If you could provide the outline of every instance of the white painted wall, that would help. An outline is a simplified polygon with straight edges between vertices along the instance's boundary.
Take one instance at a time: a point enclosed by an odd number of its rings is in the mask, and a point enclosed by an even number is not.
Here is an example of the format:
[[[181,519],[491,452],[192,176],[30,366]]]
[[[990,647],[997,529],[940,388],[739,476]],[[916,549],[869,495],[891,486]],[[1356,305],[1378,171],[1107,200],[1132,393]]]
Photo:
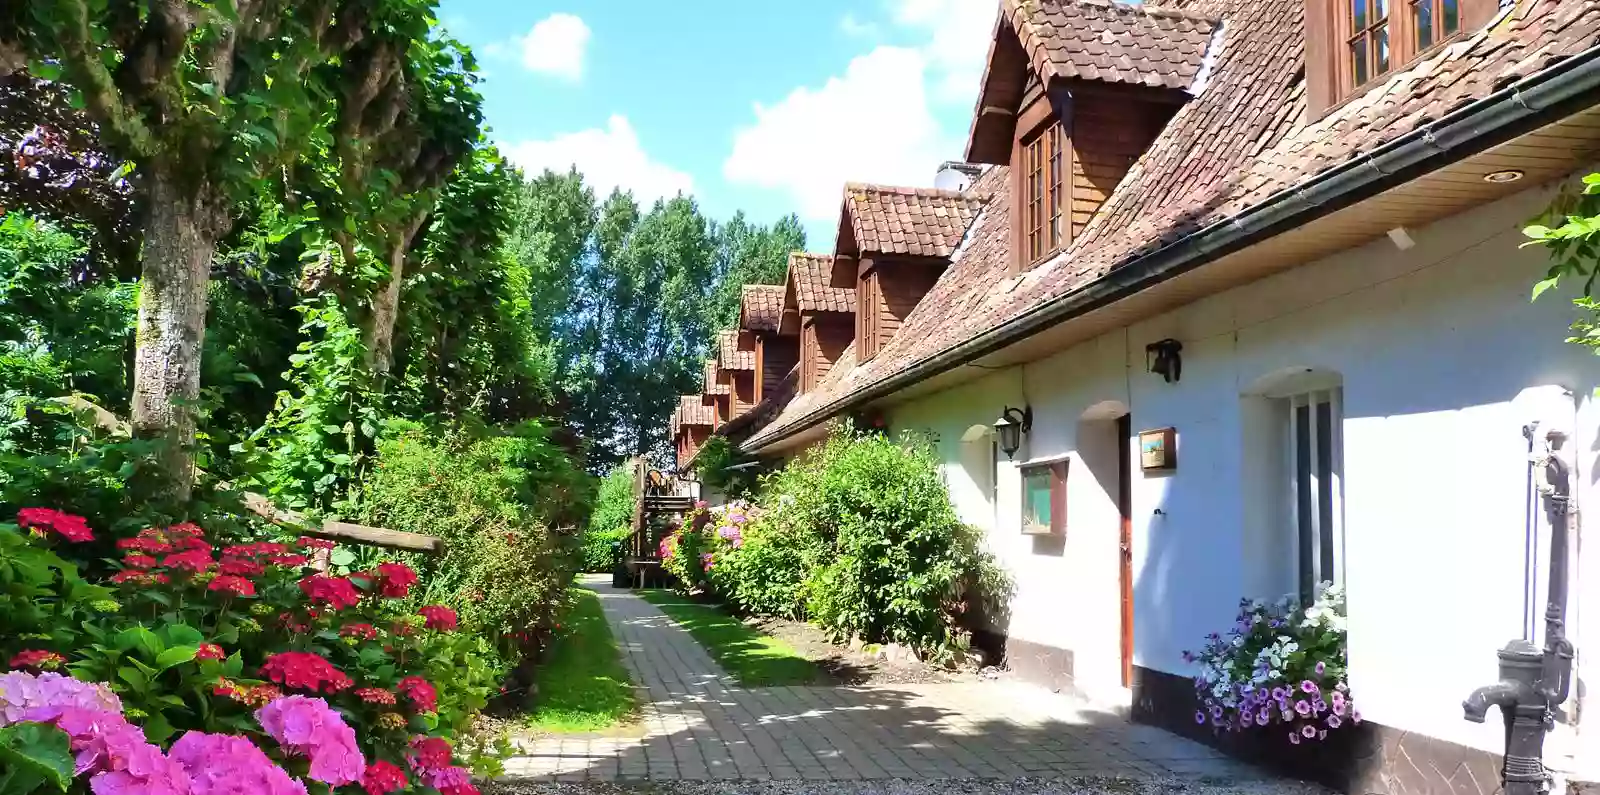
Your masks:
[[[1353,693],[1364,715],[1380,723],[1490,750],[1501,748],[1500,729],[1463,722],[1459,704],[1471,690],[1496,678],[1494,650],[1522,632],[1524,603],[1525,422],[1538,410],[1574,427],[1579,504],[1597,498],[1600,361],[1562,340],[1573,312],[1562,296],[1529,302],[1530,286],[1547,268],[1542,251],[1521,249],[1520,225],[1547,204],[1551,192],[1541,188],[1412,232],[1418,245],[1405,253],[1383,240],[1223,294],[1034,362],[893,408],[892,425],[935,430],[963,517],[994,516],[988,543],[1019,582],[1009,628],[1012,636],[1073,650],[1079,684],[1091,691],[1119,684],[1117,549],[1114,469],[1104,466],[1110,423],[1084,422],[1131,407],[1134,429],[1178,428],[1178,471],[1133,479],[1136,664],[1186,675],[1180,652],[1230,625],[1240,596],[1273,597],[1294,588],[1291,529],[1271,505],[1280,483],[1263,478],[1284,468],[1276,449],[1256,449],[1268,423],[1265,403],[1248,395],[1261,378],[1293,368],[1329,369],[1343,377],[1344,495]],[[991,423],[1002,407],[1024,399],[1034,408],[1034,429],[1017,461],[1070,458],[1067,534],[1064,543],[1043,542],[1020,534],[1020,480],[1014,463],[998,466],[999,506],[992,506],[963,469],[960,438],[973,425]],[[1145,372],[1144,345],[1166,336],[1183,341],[1183,378],[1177,385]],[[1600,640],[1599,609],[1581,613],[1574,598],[1572,635]],[[1533,409],[1553,386],[1572,391],[1566,408]],[[1589,551],[1582,565],[1597,571],[1600,552]]]

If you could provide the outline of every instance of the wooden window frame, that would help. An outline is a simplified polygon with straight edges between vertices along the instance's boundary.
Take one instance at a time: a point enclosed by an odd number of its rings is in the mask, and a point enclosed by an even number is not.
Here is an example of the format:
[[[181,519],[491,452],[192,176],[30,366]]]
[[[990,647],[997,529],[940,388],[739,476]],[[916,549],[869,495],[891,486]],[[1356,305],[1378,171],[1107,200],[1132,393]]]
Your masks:
[[[1063,251],[1071,241],[1072,173],[1071,137],[1067,126],[1056,116],[1048,98],[1042,90],[1037,90],[1025,103],[1016,125],[1017,134],[1013,143],[1012,206],[1013,248],[1018,272],[1029,269]]]
[[[1023,488],[1023,498],[1021,514],[1021,531],[1024,535],[1039,536],[1065,536],[1066,530],[1067,492],[1069,459],[1022,465],[1020,471]],[[1027,483],[1030,476],[1042,472],[1048,472],[1050,476],[1049,486],[1051,515],[1049,528],[1029,523],[1028,513]]]
[[[1499,13],[1498,0],[1305,0],[1305,44],[1308,111],[1312,119],[1324,115],[1450,44],[1484,27]],[[1352,43],[1380,28],[1386,29],[1389,47],[1388,64],[1386,71],[1376,72],[1377,59],[1374,49],[1368,46],[1369,74],[1364,82],[1356,83]],[[1432,41],[1423,46],[1418,40],[1418,8],[1425,6],[1435,15],[1435,33]],[[1453,1],[1457,12],[1457,29],[1448,32],[1438,29],[1444,8]],[[1355,28],[1355,6],[1357,2],[1365,3],[1368,15],[1366,28]],[[1387,15],[1380,24],[1372,15],[1381,3],[1387,7]]]
[[[858,361],[863,362],[870,360],[879,352],[880,328],[881,274],[875,269],[861,274],[858,281],[856,329],[857,337],[856,344]]]

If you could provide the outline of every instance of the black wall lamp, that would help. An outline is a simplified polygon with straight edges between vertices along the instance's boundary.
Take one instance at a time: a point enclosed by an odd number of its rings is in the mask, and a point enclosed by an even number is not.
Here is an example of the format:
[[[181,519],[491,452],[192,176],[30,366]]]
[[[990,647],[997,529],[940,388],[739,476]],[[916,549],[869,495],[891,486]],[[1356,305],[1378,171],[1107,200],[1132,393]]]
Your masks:
[[[1032,416],[1031,405],[1020,409],[1006,406],[1000,417],[993,424],[1001,451],[1005,452],[1009,460],[1014,458],[1014,454],[1020,449],[1022,435],[1031,431]]]
[[[1168,338],[1146,345],[1148,371],[1160,375],[1168,383],[1174,383],[1181,379],[1182,362],[1181,355],[1182,343],[1175,339]]]

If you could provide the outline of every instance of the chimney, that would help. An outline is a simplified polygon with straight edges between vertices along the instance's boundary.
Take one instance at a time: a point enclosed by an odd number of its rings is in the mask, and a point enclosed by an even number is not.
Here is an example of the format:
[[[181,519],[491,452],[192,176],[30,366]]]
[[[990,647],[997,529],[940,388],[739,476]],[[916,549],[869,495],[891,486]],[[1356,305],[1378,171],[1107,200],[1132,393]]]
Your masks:
[[[934,187],[942,190],[965,191],[982,172],[982,166],[958,161],[945,161],[939,168],[935,176]]]

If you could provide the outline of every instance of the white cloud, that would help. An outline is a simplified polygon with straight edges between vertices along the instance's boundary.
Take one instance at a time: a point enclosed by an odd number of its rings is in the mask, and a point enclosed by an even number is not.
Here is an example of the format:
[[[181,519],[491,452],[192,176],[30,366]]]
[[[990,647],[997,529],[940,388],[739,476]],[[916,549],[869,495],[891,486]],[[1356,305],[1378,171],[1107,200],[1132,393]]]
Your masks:
[[[941,156],[952,152],[928,106],[925,90],[925,57],[917,50],[884,46],[851,61],[843,75],[831,78],[820,88],[799,87],[772,107],[755,106],[756,123],[736,133],[733,151],[722,167],[728,181],[786,191],[806,219],[825,219],[838,215],[845,181],[860,181],[918,185],[930,183]]]
[[[849,37],[861,38],[876,37],[878,33],[878,27],[874,22],[864,21],[853,12],[846,12],[840,21],[840,30]]]
[[[669,198],[680,192],[692,193],[693,185],[690,175],[653,160],[644,150],[634,129],[623,115],[611,115],[605,128],[598,128],[560,135],[548,140],[512,142],[500,147],[506,157],[527,172],[537,174],[546,169],[563,172],[574,166],[583,174],[588,185],[603,199],[614,188],[633,191],[635,198],[645,205],[659,198]]]
[[[527,35],[517,40],[523,65],[530,70],[576,81],[582,78],[584,57],[591,31],[580,17],[567,13],[554,13],[535,24]]]
[[[953,102],[975,102],[997,16],[998,4],[979,0],[893,0],[893,17],[897,23],[925,38],[921,50],[928,62],[936,99]]]

